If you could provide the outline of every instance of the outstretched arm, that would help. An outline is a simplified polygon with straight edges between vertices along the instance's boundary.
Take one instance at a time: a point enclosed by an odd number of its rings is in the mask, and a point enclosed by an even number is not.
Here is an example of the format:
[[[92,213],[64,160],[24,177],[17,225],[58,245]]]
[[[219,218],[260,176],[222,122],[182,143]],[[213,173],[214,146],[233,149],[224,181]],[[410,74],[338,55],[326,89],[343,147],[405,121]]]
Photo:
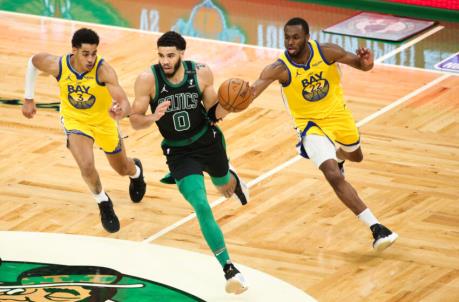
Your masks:
[[[106,86],[113,100],[112,106],[109,111],[110,116],[115,120],[119,120],[129,115],[130,111],[130,105],[126,94],[123,89],[120,85],[115,71],[108,63],[104,61],[98,71],[98,75],[101,82],[105,83]]]
[[[159,120],[165,113],[170,104],[170,101],[166,101],[162,103],[157,106],[154,113],[146,115],[150,102],[151,96],[155,94],[156,89],[154,75],[150,72],[142,72],[137,78],[135,84],[135,98],[134,102],[132,106],[131,114],[129,118],[131,124],[134,129],[142,129],[150,127],[153,123]]]
[[[280,61],[277,61],[269,65],[264,68],[259,77],[250,87],[254,99],[260,95],[271,83],[277,80],[281,83],[285,83],[289,81],[289,77],[287,68],[284,63]]]
[[[323,53],[327,61],[331,63],[337,62],[342,63],[363,71],[367,71],[372,69],[374,64],[374,60],[373,53],[367,48],[362,47],[356,50],[356,54],[354,54],[345,50],[341,47],[335,44],[331,43],[320,44]]]
[[[36,113],[36,106],[34,101],[35,87],[35,83],[38,70],[42,71],[57,77],[59,73],[59,57],[51,55],[47,53],[40,53],[33,56],[29,59],[25,79],[25,92],[24,103],[22,107],[22,112],[25,117],[29,118],[33,118]]]

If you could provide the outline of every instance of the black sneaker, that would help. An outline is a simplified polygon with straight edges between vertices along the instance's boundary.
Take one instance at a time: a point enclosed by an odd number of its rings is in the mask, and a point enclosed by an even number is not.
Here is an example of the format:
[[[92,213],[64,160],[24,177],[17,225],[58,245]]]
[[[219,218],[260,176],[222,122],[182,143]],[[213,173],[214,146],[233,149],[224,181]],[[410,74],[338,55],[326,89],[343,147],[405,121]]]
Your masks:
[[[132,202],[137,203],[141,201],[145,194],[146,190],[146,184],[144,180],[143,172],[143,168],[140,160],[135,158],[134,159],[134,164],[140,168],[140,176],[134,179],[130,177],[130,181],[129,192]]]
[[[118,219],[114,211],[112,202],[110,198],[109,199],[109,200],[98,203],[99,208],[100,212],[101,221],[104,228],[107,232],[114,233],[120,230],[120,224]]]
[[[373,245],[374,250],[378,252],[382,251],[388,247],[393,244],[398,237],[397,233],[393,232],[384,226],[384,225],[378,223],[371,226],[370,227],[371,230],[373,235],[374,240]]]
[[[225,288],[226,292],[230,293],[239,294],[247,290],[249,286],[247,286],[244,278],[237,268],[231,263],[229,263],[224,266],[223,270],[225,274],[225,278],[227,281]]]
[[[249,193],[247,185],[243,182],[240,179],[237,174],[234,170],[234,168],[230,166],[230,172],[235,178],[237,183],[235,189],[234,193],[239,201],[240,201],[242,205],[246,205],[248,203],[249,199]]]
[[[344,162],[346,161],[341,161],[343,162],[338,162],[338,166],[340,171],[343,176],[344,176]]]

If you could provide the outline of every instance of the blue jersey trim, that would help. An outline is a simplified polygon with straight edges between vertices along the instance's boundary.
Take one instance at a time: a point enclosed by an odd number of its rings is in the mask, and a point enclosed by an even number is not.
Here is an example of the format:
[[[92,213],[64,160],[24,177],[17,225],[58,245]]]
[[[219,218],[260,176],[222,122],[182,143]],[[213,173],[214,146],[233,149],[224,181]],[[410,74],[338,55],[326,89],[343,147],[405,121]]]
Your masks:
[[[58,82],[60,80],[62,73],[62,57],[60,57],[59,62],[59,72],[56,78]]]
[[[306,63],[307,64],[301,64],[295,63],[288,53],[287,49],[285,52],[284,52],[287,59],[292,65],[298,68],[302,68],[305,70],[311,69],[310,68],[310,64],[314,55],[314,51],[310,43],[308,42],[307,44],[310,50],[310,55]]]
[[[324,55],[320,46],[318,42],[315,40],[319,53],[324,62],[328,65],[331,65],[335,63],[336,62],[329,62]]]
[[[278,61],[285,65],[287,69],[288,73],[288,77],[289,77],[287,82],[285,83],[281,83],[282,86],[285,87],[289,86],[291,82],[291,78],[292,79],[290,70],[284,61],[280,59],[278,59]]]
[[[304,130],[301,132],[299,141],[296,145],[296,147],[299,151],[299,154],[303,157],[309,159],[309,157],[302,143],[304,137],[305,137],[308,130],[313,127],[316,127],[322,131],[324,135],[332,144],[332,145],[336,145],[334,143],[319,126],[315,123],[309,120]]]
[[[335,141],[341,145],[350,147],[353,146],[354,146],[360,143],[360,139],[358,139],[357,142],[350,144],[345,144],[338,141]]]
[[[91,71],[92,69],[89,71],[81,73],[81,74],[76,71],[72,66],[70,63],[70,59],[72,55],[73,54],[68,54],[66,59],[67,65],[70,71],[75,74],[76,78],[79,80],[83,79],[84,75],[85,75]],[[93,67],[94,69],[94,66]]]
[[[96,74],[95,76],[97,84],[101,86],[105,86],[105,83],[104,82],[100,82],[99,79],[98,75],[98,71],[101,65],[104,61],[104,59],[100,59],[100,60],[97,65],[96,70]]]
[[[66,135],[69,136],[71,134],[75,134],[84,136],[89,138],[93,140],[94,142],[94,138],[91,136],[81,131],[76,129],[68,130],[64,128]]]

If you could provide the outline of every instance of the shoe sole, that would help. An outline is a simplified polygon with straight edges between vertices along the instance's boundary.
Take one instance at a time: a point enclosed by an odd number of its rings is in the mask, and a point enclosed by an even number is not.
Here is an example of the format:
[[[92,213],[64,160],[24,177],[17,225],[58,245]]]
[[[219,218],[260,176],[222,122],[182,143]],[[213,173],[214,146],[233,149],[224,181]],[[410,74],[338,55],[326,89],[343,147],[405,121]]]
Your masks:
[[[376,242],[376,243],[373,247],[376,252],[380,252],[384,250],[390,246],[397,240],[398,236],[398,234],[394,232],[393,233],[386,237],[382,238]]]
[[[240,282],[239,280],[237,280],[231,279],[227,281],[225,289],[227,293],[238,294],[240,294],[246,291],[248,288],[247,286],[243,286]]]
[[[103,227],[105,231],[107,231],[109,233],[115,233],[119,231],[120,230],[120,226],[115,227],[117,228],[111,229],[110,229],[106,227],[102,224]]]

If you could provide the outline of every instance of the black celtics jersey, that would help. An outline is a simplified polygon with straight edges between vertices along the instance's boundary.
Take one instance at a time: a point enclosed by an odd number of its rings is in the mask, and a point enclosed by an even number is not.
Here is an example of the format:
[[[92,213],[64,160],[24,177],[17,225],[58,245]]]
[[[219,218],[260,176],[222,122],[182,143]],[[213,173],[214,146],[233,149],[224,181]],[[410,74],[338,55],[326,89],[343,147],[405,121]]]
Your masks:
[[[165,139],[170,140],[180,140],[189,138],[201,130],[208,122],[207,114],[202,102],[202,94],[199,88],[196,72],[195,63],[191,61],[183,61],[185,72],[183,80],[177,84],[169,82],[166,76],[163,72],[159,64],[152,65],[151,68],[154,74],[156,83],[156,90],[155,97],[150,100],[151,111],[154,112],[157,106],[164,101],[170,101],[171,103],[164,116],[156,122],[160,132]]]

